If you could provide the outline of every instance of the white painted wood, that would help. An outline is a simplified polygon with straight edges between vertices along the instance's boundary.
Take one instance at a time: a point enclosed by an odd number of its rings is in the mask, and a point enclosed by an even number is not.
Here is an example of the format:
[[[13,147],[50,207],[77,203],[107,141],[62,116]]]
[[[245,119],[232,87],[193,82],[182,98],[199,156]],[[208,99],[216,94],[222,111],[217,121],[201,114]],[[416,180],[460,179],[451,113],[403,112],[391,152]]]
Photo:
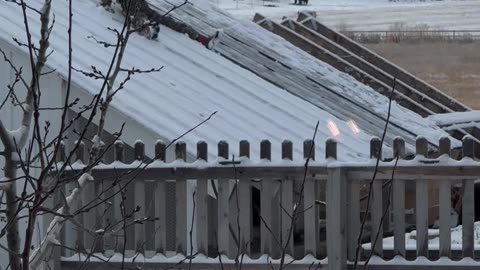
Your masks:
[[[382,239],[383,231],[383,225],[381,220],[383,215],[383,188],[382,190],[383,181],[377,179],[373,182],[372,193],[372,197],[371,208],[370,212],[372,221],[371,220],[372,229],[371,240],[373,244],[376,239],[375,246],[373,247],[373,251],[375,255],[382,256],[383,254],[383,243]],[[378,237],[376,240],[377,233],[380,232]]]
[[[318,216],[315,205],[315,181],[311,178],[307,178],[305,182],[304,197],[304,226],[305,240],[304,238],[305,246],[305,254],[310,254],[316,257],[317,249],[316,243],[317,245],[318,229],[317,231]]]
[[[348,258],[350,261],[354,261],[356,256],[356,251],[358,238],[360,230],[360,185],[359,181],[355,179],[351,179],[351,180],[347,182],[349,194],[347,198],[348,208]]]
[[[439,187],[439,213],[440,231],[439,252],[439,256],[445,256],[449,257],[451,249],[451,189],[450,180],[446,179],[441,179]]]
[[[103,181],[96,181],[92,184],[95,190],[95,195],[97,199],[96,202],[98,204],[93,211],[94,211],[95,215],[95,230],[104,229],[106,222],[105,204],[100,202],[105,198],[104,190]],[[99,234],[95,236],[95,252],[103,252],[104,250],[105,238]]]
[[[134,207],[138,207],[138,212],[137,210],[134,216],[136,221],[140,221],[146,217],[145,189],[145,182],[140,179],[135,181],[134,182]],[[145,248],[146,234],[145,221],[134,225],[135,227],[135,231],[134,235],[135,239],[135,250],[138,252],[144,252]]]
[[[197,252],[204,254],[208,254],[208,179],[198,179],[197,182],[196,207],[196,211],[197,241]]]
[[[281,221],[280,217],[281,213],[280,205],[281,201],[280,194],[281,193],[280,188],[280,181],[275,180],[271,182],[272,189],[271,192],[272,192],[271,211],[271,221],[272,239],[270,256],[274,259],[280,259],[281,255],[282,246],[280,242],[281,234],[280,235]]]
[[[463,256],[474,258],[474,217],[475,213],[474,209],[475,207],[474,192],[474,180],[464,180],[463,183],[464,187],[464,191],[462,199],[462,222],[463,226],[462,235],[462,242]]]
[[[176,179],[176,193],[175,197],[176,207],[176,249],[177,253],[187,254],[187,220],[187,184],[185,179]]]
[[[428,256],[428,200],[429,196],[428,191],[428,180],[424,179],[419,179],[416,183],[416,224],[417,234],[416,243],[417,243],[416,252],[417,256]]]
[[[227,255],[227,256],[231,257],[230,251],[230,242],[229,219],[229,183],[227,179],[222,179],[217,182],[218,184],[218,195],[217,199],[218,223],[217,239],[218,251],[221,254]]]
[[[239,215],[240,235],[239,240],[241,254],[245,254],[250,255],[251,237],[251,217],[252,213],[251,208],[252,210],[251,201],[251,187],[249,179],[240,178],[238,183],[239,193],[239,208],[240,210]]]
[[[122,224],[124,223],[120,222],[123,220],[121,208],[122,198],[122,193],[120,192],[121,186],[121,184],[117,184],[114,188],[114,192],[116,193],[113,198],[114,216],[114,220],[117,225],[117,233],[114,235],[115,239],[115,251],[120,253],[123,249],[124,241],[124,233],[122,229]]]
[[[282,245],[285,249],[288,254],[293,254],[294,241],[293,238],[293,230],[289,239],[289,233],[292,228],[290,227],[294,224],[292,223],[293,205],[293,180],[289,179],[282,180],[281,202],[282,206],[281,219],[281,237]]]
[[[344,172],[341,168],[334,168],[328,170],[327,190],[326,194],[327,206],[327,243],[328,265],[328,269],[332,270],[343,269],[347,268],[346,218],[346,203],[345,192],[346,180]]]
[[[166,251],[166,182],[163,180],[155,180],[155,188],[154,199],[155,207],[154,205],[155,212],[155,216],[157,219],[155,222],[155,251],[158,253],[162,253]]]
[[[263,179],[261,183],[261,212],[260,210],[261,218],[260,230],[261,244],[261,254],[269,254],[271,250],[272,246],[272,234],[269,229],[272,224],[272,220],[271,213],[272,215],[271,203],[273,198],[272,189],[272,185],[271,180],[267,179]]]
[[[405,257],[406,253],[405,244],[405,181],[401,179],[393,179],[393,209],[394,231],[394,254],[399,255]]]
[[[94,183],[88,183],[84,187],[84,189],[81,194],[82,202],[82,207],[88,206],[86,207],[88,208],[94,204],[96,195]],[[95,231],[96,220],[95,209],[91,209],[83,213],[83,226],[88,229]],[[84,232],[84,245],[86,250],[92,250],[95,248],[94,243],[94,237],[91,233]]]

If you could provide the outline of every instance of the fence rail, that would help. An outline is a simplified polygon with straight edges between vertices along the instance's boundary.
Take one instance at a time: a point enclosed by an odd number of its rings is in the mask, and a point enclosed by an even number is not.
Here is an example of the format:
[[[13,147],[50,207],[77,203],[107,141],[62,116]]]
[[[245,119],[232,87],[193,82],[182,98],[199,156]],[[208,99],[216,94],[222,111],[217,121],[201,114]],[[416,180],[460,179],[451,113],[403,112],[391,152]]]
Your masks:
[[[416,229],[416,251],[414,257],[424,256],[430,259],[451,256],[450,220],[452,187],[459,183],[463,186],[462,202],[462,257],[474,258],[474,181],[480,174],[480,163],[472,159],[474,143],[471,137],[463,139],[463,157],[460,161],[449,158],[450,142],[448,138],[440,139],[438,152],[429,154],[427,141],[423,138],[417,138],[416,155],[412,160],[405,160],[405,142],[398,137],[394,143],[394,158],[381,162],[380,139],[374,138],[371,142],[371,159],[363,162],[343,162],[337,160],[337,148],[335,140],[327,140],[323,157],[316,156],[314,143],[310,139],[304,142],[304,158],[298,161],[292,160],[292,142],[286,141],[281,144],[283,161],[271,162],[271,145],[269,141],[262,141],[260,160],[250,159],[249,142],[242,141],[239,148],[240,157],[233,159],[229,153],[229,146],[225,141],[218,144],[218,160],[207,161],[207,143],[197,143],[197,161],[186,163],[186,145],[180,142],[175,145],[176,162],[165,162],[166,145],[160,142],[155,145],[155,158],[145,157],[145,145],[139,141],[134,147],[136,160],[130,164],[123,163],[125,146],[120,141],[114,145],[115,163],[98,165],[93,172],[94,180],[82,191],[82,201],[75,207],[76,219],[67,221],[63,238],[62,259],[65,267],[74,267],[86,261],[97,265],[106,259],[111,264],[120,263],[122,256],[111,256],[115,253],[124,253],[129,264],[141,263],[154,265],[179,260],[184,263],[190,261],[208,265],[221,264],[216,255],[222,254],[223,263],[233,265],[239,257],[247,256],[246,264],[279,264],[283,254],[287,255],[287,264],[294,259],[301,259],[296,265],[325,264],[327,257],[329,269],[346,269],[348,264],[355,260],[362,215],[368,219],[364,234],[369,238],[362,242],[373,242],[372,248],[360,248],[360,265],[372,254],[383,259],[390,259],[382,246],[383,232],[392,229],[394,240],[393,254],[408,258],[404,234],[408,224],[406,208],[414,207],[413,223]],[[432,213],[438,216],[440,235],[438,250],[428,250],[428,230]],[[82,172],[82,158],[85,152],[81,146],[78,150],[78,159],[62,177],[67,181]],[[368,216],[364,199],[370,195],[371,201]],[[75,187],[66,181],[66,193]],[[370,180],[372,184],[371,194],[367,193]],[[184,255],[171,257],[171,252]],[[95,256],[80,255],[95,252]],[[453,266],[463,263],[450,261]],[[252,189],[259,192],[258,198]],[[268,258],[259,256],[267,253]],[[61,204],[62,198],[55,198]]]
[[[340,31],[340,32],[353,39],[360,42],[390,42],[413,41],[461,41],[468,42],[480,40],[480,30],[389,30],[385,31],[367,30],[361,30],[357,31]]]

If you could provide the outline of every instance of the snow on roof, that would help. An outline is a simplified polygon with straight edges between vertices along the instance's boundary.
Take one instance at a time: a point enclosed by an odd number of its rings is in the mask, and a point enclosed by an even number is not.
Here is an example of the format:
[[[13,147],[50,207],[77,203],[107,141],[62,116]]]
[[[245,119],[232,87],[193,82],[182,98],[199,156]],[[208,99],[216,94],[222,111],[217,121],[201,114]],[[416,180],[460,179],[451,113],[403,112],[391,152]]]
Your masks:
[[[133,35],[128,46],[123,64],[125,68],[133,67],[143,69],[165,66],[160,73],[136,75],[115,97],[112,106],[127,118],[138,122],[161,139],[168,141],[173,139],[205,119],[214,111],[219,111],[212,119],[183,138],[191,147],[199,140],[204,140],[210,144],[209,151],[211,156],[215,155],[217,150],[214,146],[219,140],[227,140],[235,154],[239,140],[244,139],[251,141],[252,152],[251,157],[259,157],[259,142],[264,139],[269,139],[272,143],[272,159],[280,157],[280,145],[282,140],[289,139],[294,142],[294,158],[300,157],[303,146],[301,142],[312,137],[316,122],[321,121],[317,136],[318,157],[323,157],[324,141],[333,135],[328,128],[337,127],[340,134],[335,134],[339,142],[339,159],[346,160],[368,159],[370,134],[350,128],[351,124],[340,120],[317,107],[280,89],[205,48],[199,43],[190,39],[184,35],[163,27],[158,41],[150,41],[139,35]],[[101,70],[106,70],[113,52],[113,48],[106,48],[96,43],[92,37],[109,42],[115,41],[115,34],[106,27],[121,28],[122,15],[109,13],[92,0],[87,1],[73,1],[73,66],[78,69],[88,70],[92,64]],[[52,1],[52,11],[55,15],[55,25],[50,41],[53,52],[48,61],[49,67],[55,69],[60,76],[66,77],[67,70],[68,38],[67,34],[68,16],[68,1]],[[2,1],[0,11],[0,38],[15,46],[12,36],[21,41],[25,39],[21,7],[14,3]],[[72,81],[94,95],[99,88],[100,82],[85,77],[74,71]],[[27,10],[32,35],[35,41],[39,38],[38,14],[31,10]],[[43,0],[31,0],[28,4],[37,9],[41,8]]]
[[[352,119],[356,121],[361,129],[367,130],[371,135],[382,136],[385,121],[387,117],[389,104],[388,98],[359,82],[349,75],[337,70],[304,51],[294,46],[282,38],[265,30],[251,21],[237,19],[225,12],[203,3],[194,2],[174,11],[172,15],[177,19],[185,22],[206,35],[211,35],[220,30],[219,41],[212,49],[234,60],[243,52],[256,53],[258,59],[252,59],[248,61],[252,67],[264,73],[265,77],[276,78],[272,74],[280,74],[279,70],[288,69],[295,70],[287,74],[298,81],[306,78],[317,81],[315,87],[298,84],[292,80],[282,85],[287,90],[345,121]],[[415,138],[419,135],[426,137],[429,142],[436,145],[440,137],[449,135],[436,126],[434,122],[423,118],[417,114],[393,102],[391,110],[391,117],[386,142],[390,144],[395,136],[403,136],[408,144],[413,145]],[[170,2],[162,0],[151,0],[150,2],[153,7],[163,12],[171,8]],[[287,65],[287,67],[280,67],[274,72],[269,71],[269,68],[261,68],[267,64],[271,64],[271,68],[276,68],[272,61],[280,62],[279,66]],[[459,142],[453,139],[452,146],[458,146]],[[271,61],[267,62],[263,59],[268,57]],[[232,40],[237,40],[236,44],[232,45]]]
[[[317,137],[317,155],[323,158],[324,142],[328,137],[335,137],[339,142],[339,160],[355,160],[368,158],[370,134],[356,128],[355,123],[342,121],[330,113],[267,82],[227,60],[184,35],[162,26],[159,41],[151,41],[137,34],[132,35],[122,67],[146,69],[165,66],[160,73],[136,75],[115,97],[112,107],[130,120],[136,121],[161,139],[170,141],[205,119],[214,111],[219,111],[212,119],[183,138],[192,149],[193,144],[204,139],[209,145],[210,156],[216,155],[216,143],[221,140],[229,141],[233,153],[237,152],[239,140],[245,139],[250,141],[254,158],[259,156],[259,141],[269,139],[272,143],[272,158],[280,158],[280,144],[285,138],[294,142],[294,159],[302,155],[302,141],[312,137],[316,122],[320,121]],[[258,41],[277,49],[279,56],[324,74],[324,82],[341,90],[343,94],[357,95],[358,100],[380,114],[386,115],[387,99],[344,74],[298,50],[291,54],[291,45],[250,22],[239,21],[222,12],[208,8],[210,18],[214,24],[232,27],[241,33],[249,36],[258,35]],[[73,66],[78,69],[89,70],[91,64],[102,70],[106,70],[114,48],[105,48],[93,39],[114,42],[117,37],[107,27],[121,29],[123,16],[118,12],[113,15],[97,5],[95,0],[73,1]],[[50,41],[54,53],[49,58],[48,65],[56,70],[60,76],[66,77],[67,65],[67,41],[68,9],[67,2],[53,1],[52,11],[55,15],[55,25]],[[2,2],[0,10],[0,37],[14,46],[13,36],[22,42],[25,38],[21,8],[16,3]],[[448,134],[434,127],[432,123],[393,103],[393,120],[433,141]],[[73,81],[92,94],[96,93],[100,83],[74,72]],[[31,30],[34,40],[39,38],[38,14],[28,9]],[[39,10],[43,0],[33,0],[28,3]],[[177,9],[173,14],[187,21],[186,14]],[[166,3],[160,0],[150,0],[155,6]],[[213,26],[206,31],[214,31]],[[205,34],[204,26],[201,30]]]
[[[480,122],[480,111],[469,111],[467,112],[459,112],[449,113],[437,114],[429,116],[428,118],[436,123],[437,125],[442,126],[457,124],[471,123],[473,124],[476,122]]]

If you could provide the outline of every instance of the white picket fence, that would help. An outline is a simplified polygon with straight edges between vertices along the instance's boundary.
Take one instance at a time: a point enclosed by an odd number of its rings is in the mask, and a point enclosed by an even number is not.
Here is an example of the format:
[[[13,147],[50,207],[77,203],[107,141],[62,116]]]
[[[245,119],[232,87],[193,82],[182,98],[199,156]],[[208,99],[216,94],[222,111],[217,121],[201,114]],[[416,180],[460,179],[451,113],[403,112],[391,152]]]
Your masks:
[[[450,221],[452,185],[460,183],[464,186],[463,201],[463,237],[461,257],[474,259],[474,181],[480,174],[480,163],[473,159],[474,141],[467,136],[463,142],[463,159],[457,160],[450,157],[450,140],[441,138],[438,148],[430,146],[424,138],[417,138],[415,158],[405,161],[405,142],[398,137],[394,142],[394,157],[376,164],[381,141],[377,138],[371,140],[371,160],[363,162],[337,162],[337,146],[335,140],[327,140],[324,157],[316,157],[312,140],[304,141],[304,159],[292,160],[292,143],[286,140],[282,145],[282,161],[272,162],[270,141],[262,141],[260,159],[250,159],[249,142],[241,141],[239,149],[240,156],[232,158],[227,142],[218,143],[218,160],[207,161],[207,143],[197,143],[197,161],[186,163],[186,145],[180,142],[175,145],[176,161],[165,162],[165,144],[158,142],[155,146],[155,156],[152,160],[145,156],[145,145],[139,141],[134,147],[136,161],[128,164],[122,162],[125,156],[123,143],[118,142],[114,144],[115,162],[96,166],[93,173],[95,180],[84,189],[74,222],[66,222],[64,232],[63,247],[57,257],[63,269],[75,269],[84,264],[89,269],[116,267],[123,261],[129,266],[142,265],[143,269],[155,269],[170,265],[180,268],[189,268],[190,262],[195,268],[216,269],[238,269],[238,263],[244,264],[244,269],[273,266],[278,269],[282,256],[290,268],[306,269],[313,266],[328,265],[328,269],[347,269],[355,261],[362,216],[369,217],[364,232],[374,242],[378,230],[383,231],[383,225],[393,228],[394,246],[393,251],[382,250],[382,232],[372,251],[359,248],[359,265],[363,264],[371,251],[376,256],[369,267],[383,269],[393,254],[410,259],[425,257],[432,260],[438,257],[451,257]],[[413,254],[406,249],[405,241],[406,219],[406,185],[415,185],[415,222],[417,245]],[[428,250],[428,217],[432,207],[429,196],[439,196],[439,250]],[[76,161],[62,179],[73,179],[83,168],[82,161]],[[374,174],[369,215],[365,215],[365,195]],[[468,262],[447,260],[449,266],[468,267]],[[427,261],[433,268],[441,267],[445,260]],[[388,183],[392,179],[391,205],[387,203]],[[390,265],[400,266],[408,260],[396,258]],[[259,205],[255,202],[252,187],[259,189]],[[69,183],[65,185],[67,192],[76,186]],[[84,149],[80,146],[78,156],[83,157]],[[326,207],[326,218],[321,213],[321,207]],[[292,216],[298,216],[298,220],[292,223]],[[326,231],[321,226],[326,220]],[[311,156],[307,167],[306,159]],[[61,204],[61,197],[55,200]]]

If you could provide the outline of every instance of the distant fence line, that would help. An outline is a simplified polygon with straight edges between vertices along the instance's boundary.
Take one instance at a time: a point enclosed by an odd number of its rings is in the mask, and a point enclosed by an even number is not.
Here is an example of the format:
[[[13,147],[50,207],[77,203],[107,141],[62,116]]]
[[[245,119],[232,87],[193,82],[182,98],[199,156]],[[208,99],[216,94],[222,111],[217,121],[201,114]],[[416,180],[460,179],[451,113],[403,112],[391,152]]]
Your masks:
[[[480,30],[386,30],[382,31],[372,30],[361,30],[359,31],[341,31],[342,33],[355,40],[361,42],[371,43],[374,42],[389,42],[412,41],[456,41],[471,42],[476,40],[480,40]]]

